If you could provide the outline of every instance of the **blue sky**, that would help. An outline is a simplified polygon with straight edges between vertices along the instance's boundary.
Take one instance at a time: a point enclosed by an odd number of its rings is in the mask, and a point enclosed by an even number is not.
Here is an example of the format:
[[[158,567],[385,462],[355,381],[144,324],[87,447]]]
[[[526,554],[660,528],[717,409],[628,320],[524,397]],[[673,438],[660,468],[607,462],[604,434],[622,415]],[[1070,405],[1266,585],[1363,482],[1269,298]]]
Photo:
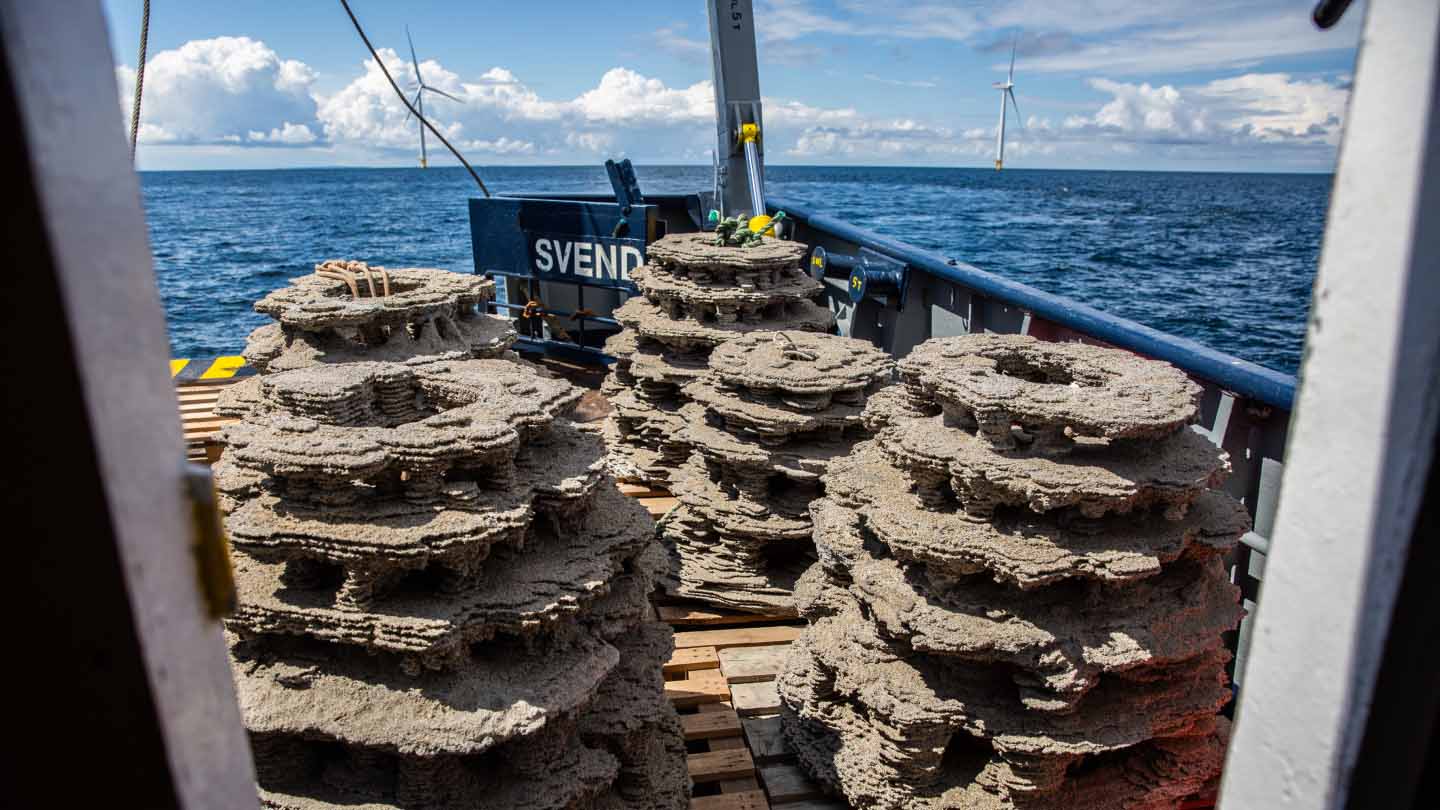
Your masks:
[[[1364,5],[1353,7],[1339,28],[1320,33],[1307,20],[1313,0],[1013,0],[1009,2],[897,0],[755,0],[769,163],[984,166],[992,161],[999,96],[989,85],[1002,78],[1011,41],[1019,41],[1015,88],[1022,119],[1007,126],[1007,167],[1323,171],[1333,167]],[[490,2],[489,0],[351,1],[400,83],[414,83],[404,39],[409,24],[427,81],[462,100],[428,102],[431,117],[478,164],[577,164],[623,155],[644,163],[709,163],[713,115],[705,4],[699,0]],[[416,164],[418,135],[354,34],[338,3],[325,0],[153,3],[139,165],[154,169]],[[121,98],[133,87],[141,1],[106,0]]]

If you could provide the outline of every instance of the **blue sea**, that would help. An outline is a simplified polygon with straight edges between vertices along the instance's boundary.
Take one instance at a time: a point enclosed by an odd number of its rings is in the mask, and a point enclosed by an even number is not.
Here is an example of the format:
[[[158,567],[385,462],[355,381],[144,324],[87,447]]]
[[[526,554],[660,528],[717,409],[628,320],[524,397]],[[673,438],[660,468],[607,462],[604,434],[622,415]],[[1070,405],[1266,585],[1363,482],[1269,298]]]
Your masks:
[[[1331,183],[1330,175],[1299,175],[909,168],[768,167],[768,191],[986,270],[1292,374],[1298,364]],[[472,271],[466,201],[477,189],[461,168],[142,172],[142,183],[158,277],[176,358],[238,353],[248,332],[267,320],[250,309],[255,299],[326,258],[355,258],[390,266],[430,266]],[[589,167],[500,167],[480,169],[492,192],[608,192],[603,166]],[[641,189],[653,192],[689,192],[710,187],[709,167],[638,167]]]

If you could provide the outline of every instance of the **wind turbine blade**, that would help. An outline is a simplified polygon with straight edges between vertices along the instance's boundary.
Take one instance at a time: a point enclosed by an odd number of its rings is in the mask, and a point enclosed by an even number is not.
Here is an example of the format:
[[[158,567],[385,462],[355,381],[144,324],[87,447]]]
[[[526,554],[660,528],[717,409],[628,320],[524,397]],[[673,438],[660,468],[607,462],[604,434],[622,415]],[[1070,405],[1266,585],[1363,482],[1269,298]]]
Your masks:
[[[1018,38],[1014,38],[1012,41],[1012,52],[1007,82],[1013,83],[1014,69],[1016,51],[1016,47],[1018,43]]]
[[[418,60],[409,29],[407,24],[406,29],[407,39],[412,57],[412,62],[416,75],[417,83],[423,85],[423,80],[421,77],[418,65]]]
[[[1011,102],[1016,112],[1017,118],[1017,123],[1023,126],[1023,120],[1020,112],[1018,108],[1018,103],[1012,90],[1007,89],[1006,94]]]
[[[421,93],[418,89],[415,96],[411,101],[411,106],[418,108],[421,103]],[[407,124],[413,114],[410,109],[407,108],[407,112],[404,120]]]
[[[460,104],[461,100],[450,94],[436,88],[424,85],[423,90],[429,91],[440,95]]]

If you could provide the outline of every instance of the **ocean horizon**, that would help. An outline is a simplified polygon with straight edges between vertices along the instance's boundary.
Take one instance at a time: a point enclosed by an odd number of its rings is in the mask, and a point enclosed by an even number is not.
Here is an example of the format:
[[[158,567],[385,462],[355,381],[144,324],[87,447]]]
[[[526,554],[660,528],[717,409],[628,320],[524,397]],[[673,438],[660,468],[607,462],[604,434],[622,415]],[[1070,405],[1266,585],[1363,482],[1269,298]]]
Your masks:
[[[1011,166],[1007,165],[1003,172],[1104,172],[1126,174],[1188,174],[1333,176],[1334,170],[1280,171],[1210,169],[1175,170],[1171,169],[1096,169]],[[226,172],[260,172],[369,170],[418,170],[417,166],[363,165],[338,164],[300,167],[263,167],[136,169],[139,174]],[[884,170],[895,169],[980,171],[995,172],[991,166],[983,165],[965,166],[861,164],[843,165],[777,163],[766,161],[766,172],[777,168],[814,169],[871,169]],[[594,167],[590,164],[557,163],[553,164],[472,164],[470,164],[484,177],[480,170],[503,169],[571,169],[588,170]],[[657,168],[682,168],[708,172],[709,168],[701,163],[634,163],[636,169]],[[430,165],[429,171],[450,170],[465,171],[462,165]]]
[[[767,190],[868,229],[1286,373],[1297,371],[1330,190],[1332,173],[1114,170],[939,167],[823,166],[767,165]],[[174,357],[238,353],[250,331],[268,320],[251,309],[255,299],[328,258],[353,258],[391,266],[431,266],[473,272],[466,200],[480,192],[462,166],[408,167],[265,169],[149,170],[140,173],[159,285],[164,300]],[[604,166],[476,166],[492,193],[556,194],[610,191]],[[635,167],[643,192],[690,192],[711,187],[709,166],[644,164]]]

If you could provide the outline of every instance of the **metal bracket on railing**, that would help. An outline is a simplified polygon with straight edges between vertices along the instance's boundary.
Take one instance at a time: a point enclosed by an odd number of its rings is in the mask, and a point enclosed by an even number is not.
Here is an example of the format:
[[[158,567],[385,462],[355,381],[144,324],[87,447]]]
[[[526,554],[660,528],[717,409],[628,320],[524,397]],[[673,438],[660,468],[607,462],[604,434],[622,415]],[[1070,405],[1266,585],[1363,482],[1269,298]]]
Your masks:
[[[808,272],[811,277],[817,281],[824,281],[828,264],[828,255],[826,251],[823,247],[816,245],[812,249],[808,264]]]
[[[851,266],[848,288],[851,301],[857,303],[868,297],[881,297],[896,296],[899,309],[905,306],[908,290],[909,269],[907,265],[863,246]]]
[[[607,160],[605,166],[615,194],[617,204],[621,206],[621,214],[611,233],[611,238],[620,238],[626,236],[629,231],[628,219],[636,206],[645,204],[645,199],[640,189],[633,165],[628,158],[621,161]]]

